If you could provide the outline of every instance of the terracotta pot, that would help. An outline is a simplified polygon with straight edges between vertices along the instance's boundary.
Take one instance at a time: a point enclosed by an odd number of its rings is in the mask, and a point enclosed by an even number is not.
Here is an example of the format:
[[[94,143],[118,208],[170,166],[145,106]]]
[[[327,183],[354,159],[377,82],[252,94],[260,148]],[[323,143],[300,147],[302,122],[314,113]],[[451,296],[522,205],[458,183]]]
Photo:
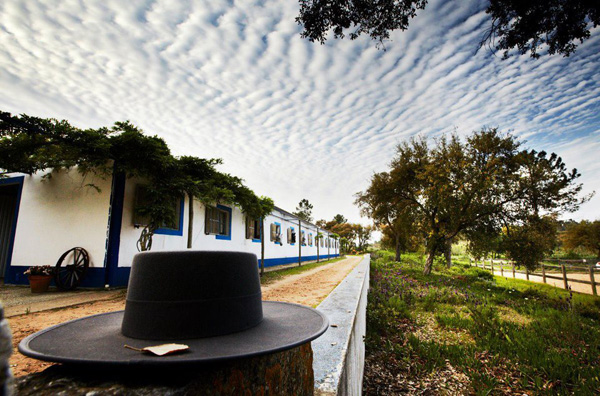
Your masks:
[[[49,286],[52,280],[52,275],[29,275],[28,278],[30,283],[31,293],[40,293],[48,291]]]

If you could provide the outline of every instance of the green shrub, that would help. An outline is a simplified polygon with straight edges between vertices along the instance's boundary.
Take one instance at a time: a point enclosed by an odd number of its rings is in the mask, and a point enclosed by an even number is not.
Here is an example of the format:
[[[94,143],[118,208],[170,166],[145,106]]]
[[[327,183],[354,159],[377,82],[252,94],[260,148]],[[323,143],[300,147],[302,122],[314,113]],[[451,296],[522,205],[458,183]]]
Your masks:
[[[493,280],[494,278],[493,274],[489,271],[480,268],[474,267],[469,267],[465,272],[467,276],[487,280]]]

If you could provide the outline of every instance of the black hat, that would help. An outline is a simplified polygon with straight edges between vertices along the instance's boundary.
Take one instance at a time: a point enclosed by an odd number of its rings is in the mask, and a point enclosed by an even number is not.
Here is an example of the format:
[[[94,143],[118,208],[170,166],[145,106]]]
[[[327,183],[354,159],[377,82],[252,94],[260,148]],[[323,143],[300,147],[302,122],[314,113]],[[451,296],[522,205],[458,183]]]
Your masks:
[[[64,363],[84,363],[108,366],[143,365],[166,365],[211,362],[278,352],[301,345],[318,337],[327,329],[328,319],[315,309],[291,303],[262,301],[256,256],[251,253],[206,251],[141,252],[134,257],[128,287],[125,311],[95,315],[63,323],[30,335],[19,343],[19,351],[25,355],[41,360]],[[156,356],[125,348],[125,345],[142,348],[168,342],[188,345],[189,349],[181,353],[164,356]]]

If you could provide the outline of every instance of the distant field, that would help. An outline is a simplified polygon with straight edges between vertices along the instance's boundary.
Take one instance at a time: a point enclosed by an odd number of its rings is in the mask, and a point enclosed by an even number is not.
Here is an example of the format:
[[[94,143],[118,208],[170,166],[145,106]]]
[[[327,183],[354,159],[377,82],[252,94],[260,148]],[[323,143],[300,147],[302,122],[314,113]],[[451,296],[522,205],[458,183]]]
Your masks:
[[[458,264],[448,271],[439,264],[430,276],[423,276],[420,257],[412,255],[404,257],[403,263],[393,263],[389,256],[378,258],[372,260],[366,344],[367,350],[364,391],[368,394],[426,393],[433,394],[564,394],[591,395],[600,393],[600,298],[566,291],[546,285],[494,276],[488,271],[478,268],[469,268],[466,261],[458,260]]]

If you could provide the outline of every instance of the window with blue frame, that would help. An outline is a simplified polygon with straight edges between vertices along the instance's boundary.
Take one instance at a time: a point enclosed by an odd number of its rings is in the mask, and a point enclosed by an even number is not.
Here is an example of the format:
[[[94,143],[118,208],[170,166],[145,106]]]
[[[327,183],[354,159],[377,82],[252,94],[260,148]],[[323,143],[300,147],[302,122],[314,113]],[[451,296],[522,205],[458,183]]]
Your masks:
[[[134,206],[133,225],[136,227],[146,227],[149,223],[149,216],[145,216],[140,214],[144,207],[148,205],[150,198],[147,186],[141,185],[136,185],[135,193]],[[170,235],[183,236],[183,231],[184,199],[183,197],[175,202],[174,203],[173,212],[175,215],[172,224],[164,224],[153,232],[156,234]]]
[[[254,219],[248,216],[246,216],[246,239],[251,239],[254,241],[260,241],[261,237],[261,224],[260,220]]]
[[[287,230],[287,243],[291,245],[294,245],[296,242],[296,232],[294,227],[289,227]]]
[[[305,232],[303,229],[301,232],[301,244],[302,246],[306,246],[306,239]]]
[[[270,238],[271,242],[273,242],[282,246],[281,229],[281,224],[276,222],[270,224]]]
[[[231,238],[231,209],[218,205],[217,207],[209,206],[206,207],[205,222],[205,234],[210,235],[216,235],[220,239],[224,238],[229,239]]]

